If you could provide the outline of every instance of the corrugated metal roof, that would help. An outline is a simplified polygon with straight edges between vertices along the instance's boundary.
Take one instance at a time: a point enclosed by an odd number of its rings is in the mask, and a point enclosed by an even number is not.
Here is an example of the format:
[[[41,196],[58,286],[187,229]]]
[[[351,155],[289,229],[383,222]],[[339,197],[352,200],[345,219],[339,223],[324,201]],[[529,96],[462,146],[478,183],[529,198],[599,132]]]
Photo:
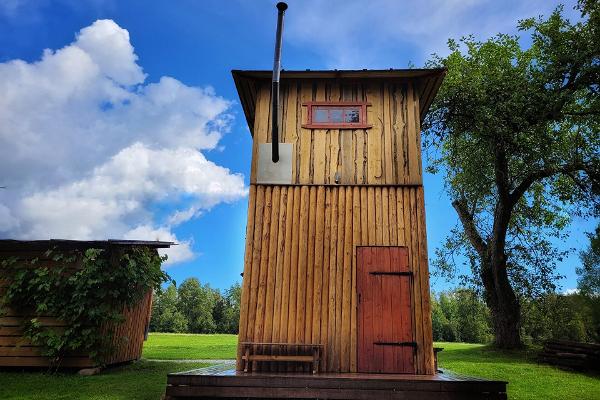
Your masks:
[[[442,82],[447,70],[443,68],[436,69],[399,69],[377,70],[302,70],[290,71],[282,70],[281,75],[282,83],[287,79],[387,79],[391,80],[400,79],[407,79],[416,80],[419,92],[421,121],[423,120]],[[272,76],[272,71],[266,70],[232,70],[232,74],[250,131],[253,135],[256,98],[256,84],[261,81],[270,80]]]

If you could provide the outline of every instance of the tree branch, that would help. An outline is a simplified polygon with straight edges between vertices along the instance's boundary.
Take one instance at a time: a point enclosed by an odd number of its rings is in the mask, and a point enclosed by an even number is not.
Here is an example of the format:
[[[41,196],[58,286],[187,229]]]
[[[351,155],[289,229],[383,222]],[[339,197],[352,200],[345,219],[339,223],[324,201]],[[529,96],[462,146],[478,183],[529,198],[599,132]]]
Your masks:
[[[513,207],[525,193],[535,182],[545,178],[548,178],[557,174],[565,174],[569,175],[575,172],[583,171],[589,173],[591,168],[585,164],[580,162],[573,163],[558,167],[552,167],[541,169],[526,176],[520,184],[514,189],[510,195],[510,203]]]
[[[487,245],[480,235],[475,225],[474,219],[472,214],[468,211],[468,207],[465,200],[461,199],[462,200],[455,200],[451,203],[457,212],[462,225],[465,232],[469,240],[479,255],[483,257],[487,249]]]

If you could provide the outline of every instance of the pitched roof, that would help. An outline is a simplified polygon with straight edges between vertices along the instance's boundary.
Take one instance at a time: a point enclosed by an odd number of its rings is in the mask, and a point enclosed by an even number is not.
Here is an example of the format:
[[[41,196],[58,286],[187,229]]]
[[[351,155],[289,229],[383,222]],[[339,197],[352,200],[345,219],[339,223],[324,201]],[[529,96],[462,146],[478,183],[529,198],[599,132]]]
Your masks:
[[[446,68],[437,69],[399,69],[377,70],[319,70],[281,71],[281,81],[283,82],[287,79],[343,79],[353,80],[360,79],[386,79],[393,80],[397,79],[404,80],[408,79],[416,81],[420,103],[420,115],[422,122],[446,74]],[[257,89],[258,82],[271,81],[273,71],[267,70],[232,70],[232,74],[250,131],[253,135]]]

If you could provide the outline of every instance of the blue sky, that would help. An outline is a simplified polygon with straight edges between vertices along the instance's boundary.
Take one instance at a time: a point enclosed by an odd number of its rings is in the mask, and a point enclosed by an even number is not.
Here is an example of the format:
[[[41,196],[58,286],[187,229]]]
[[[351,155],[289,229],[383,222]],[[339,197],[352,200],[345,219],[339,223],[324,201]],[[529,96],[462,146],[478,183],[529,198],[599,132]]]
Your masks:
[[[231,69],[271,69],[275,21],[274,1],[222,1],[0,0],[0,88],[5,95],[0,101],[0,169],[7,172],[0,184],[9,187],[0,193],[0,237],[33,238],[66,237],[82,239],[117,237],[176,240],[182,244],[172,255],[167,271],[179,282],[192,275],[221,289],[240,279],[243,257],[251,140],[230,73]],[[283,69],[405,68],[411,63],[420,67],[433,51],[444,54],[446,39],[469,34],[484,38],[499,32],[514,33],[517,19],[549,13],[558,2],[541,0],[519,1],[465,0],[406,2],[380,0],[368,1],[290,1],[284,34]],[[457,221],[444,193],[440,176],[425,176],[429,255]],[[594,223],[575,219],[567,246],[580,248],[586,244],[584,232],[592,230]],[[576,287],[576,254],[559,265],[564,290]],[[448,289],[457,283],[433,277],[434,290]],[[572,15],[573,2],[566,2],[567,13]]]

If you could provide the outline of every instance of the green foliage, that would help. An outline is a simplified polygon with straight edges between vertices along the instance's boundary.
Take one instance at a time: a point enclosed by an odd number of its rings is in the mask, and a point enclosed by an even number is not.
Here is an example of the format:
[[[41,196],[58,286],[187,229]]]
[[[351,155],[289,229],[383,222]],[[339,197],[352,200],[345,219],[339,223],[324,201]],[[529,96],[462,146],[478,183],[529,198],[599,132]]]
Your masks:
[[[163,290],[158,290],[155,294],[151,324],[150,329],[155,332],[171,332],[176,333],[180,332],[197,333],[237,333],[238,329],[241,291],[240,285],[236,283],[222,294],[217,290],[212,288],[207,284],[202,285],[197,278],[188,278],[178,288],[173,284]]]
[[[525,340],[532,343],[540,343],[550,339],[572,340],[582,342],[600,342],[600,296],[588,296],[575,293],[567,295],[561,295],[552,293],[533,300],[523,300],[522,312],[523,316],[522,332]]]
[[[501,34],[481,42],[470,36],[449,42],[450,54],[446,57],[434,56],[426,66],[447,68],[448,73],[424,123],[424,145],[427,150],[429,171],[444,173],[446,190],[461,222],[448,236],[444,246],[436,250],[434,264],[442,275],[454,275],[458,269],[457,262],[463,262],[471,274],[463,275],[464,282],[482,288],[493,319],[496,343],[507,348],[519,346],[519,298],[535,298],[554,291],[558,275],[555,267],[571,249],[561,247],[572,215],[593,217],[600,215],[600,43],[600,1],[580,1],[577,7],[582,16],[575,24],[564,18],[562,7],[558,7],[547,19],[526,19],[519,24],[520,30],[531,34],[531,46],[522,49],[519,37]]]
[[[563,230],[569,223],[571,214],[590,214],[598,203],[600,128],[600,43],[598,39],[600,10],[597,4],[587,10],[582,21],[572,24],[563,18],[560,6],[547,20],[529,19],[521,22],[520,29],[531,32],[533,43],[529,49],[521,49],[518,37],[501,34],[483,42],[467,37],[458,42],[449,40],[451,54],[446,58],[435,56],[427,66],[448,67],[448,74],[425,122],[425,144],[428,149],[430,172],[444,171],[447,191],[452,200],[463,201],[484,243],[490,243],[498,224],[497,211],[503,196],[511,197],[514,203],[507,230],[506,257],[509,261],[511,281],[522,294],[532,296],[554,289],[553,282],[558,277],[553,271],[557,260],[561,260],[566,251],[556,249],[553,243],[564,238]],[[452,254],[461,253],[466,255],[475,275],[479,275],[480,257],[462,226],[451,233],[445,246],[438,250],[436,265],[446,272],[455,271]]]
[[[219,299],[219,304],[222,304],[222,317],[218,319],[216,315],[215,320],[217,324],[217,332],[237,333],[239,328],[240,309],[241,297],[241,285],[236,282],[230,288],[226,290],[224,296]]]
[[[0,300],[0,305],[18,309],[29,315],[52,315],[65,323],[67,329],[61,330],[41,325],[35,317],[27,322],[24,335],[36,344],[42,346],[44,355],[50,357],[57,366],[65,355],[70,352],[87,353],[100,364],[114,350],[112,346],[114,333],[106,327],[123,321],[123,309],[137,304],[148,291],[155,289],[170,278],[160,269],[163,259],[154,250],[143,247],[132,247],[124,248],[113,247],[106,249],[71,250],[64,252],[53,249],[46,252],[45,256],[53,261],[52,267],[37,259],[23,262],[15,258],[4,260],[0,265],[0,270],[9,283],[5,293]]]
[[[541,344],[545,341],[551,339],[570,340],[584,342],[600,342],[600,296],[591,296],[577,293],[567,294],[549,293],[534,299],[523,298],[521,310],[521,335],[527,344]],[[434,341],[481,343],[490,343],[492,339],[492,326],[490,314],[482,298],[474,291],[470,289],[457,289],[453,291],[443,292],[438,294],[432,293],[432,324]]]
[[[164,290],[156,290],[153,301],[153,307],[150,328],[152,331],[180,333],[188,331],[188,323],[186,318],[178,309],[178,300],[177,289],[174,283],[172,283]]]
[[[432,320],[434,340],[441,341],[479,343],[489,343],[492,339],[491,331],[490,314],[485,304],[474,291],[467,289],[459,289],[451,292],[443,292],[438,295],[432,294]]]
[[[201,285],[197,278],[188,278],[178,287],[178,295],[179,309],[187,319],[190,332],[197,333],[216,333],[216,325],[213,317],[213,313],[217,300],[217,293],[207,284]]]
[[[594,234],[588,234],[590,241],[589,248],[579,253],[582,264],[582,266],[576,269],[578,276],[578,288],[582,294],[600,296],[600,223],[596,228],[596,229]]]

